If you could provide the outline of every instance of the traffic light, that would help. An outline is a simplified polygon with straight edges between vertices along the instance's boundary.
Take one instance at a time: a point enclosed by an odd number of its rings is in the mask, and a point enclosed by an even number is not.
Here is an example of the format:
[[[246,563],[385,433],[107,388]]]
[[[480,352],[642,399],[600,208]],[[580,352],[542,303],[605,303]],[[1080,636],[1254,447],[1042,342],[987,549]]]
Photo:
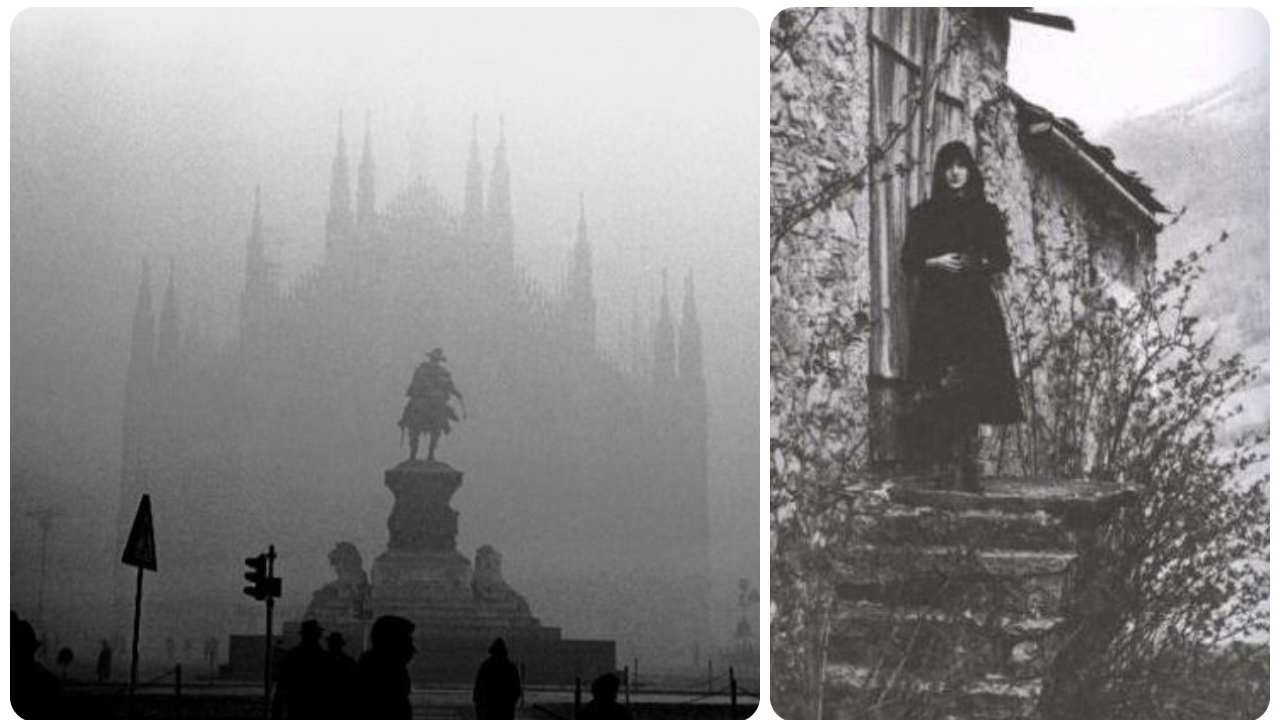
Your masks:
[[[267,557],[265,553],[245,559],[245,563],[251,570],[243,575],[252,585],[247,586],[243,589],[244,593],[260,601],[265,600],[268,596],[266,591],[268,578],[267,571]]]
[[[243,588],[244,593],[260,601],[281,596],[282,584],[280,578],[272,577],[268,556],[266,553],[244,559],[245,564],[251,571],[244,573],[245,579],[253,584]]]

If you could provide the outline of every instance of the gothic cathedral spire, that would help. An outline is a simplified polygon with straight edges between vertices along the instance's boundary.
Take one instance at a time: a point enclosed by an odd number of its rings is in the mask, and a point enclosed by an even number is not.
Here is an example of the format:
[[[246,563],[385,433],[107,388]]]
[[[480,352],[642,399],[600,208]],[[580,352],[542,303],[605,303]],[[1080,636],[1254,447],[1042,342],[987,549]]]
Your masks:
[[[174,274],[174,262],[170,258],[168,282],[163,299],[157,334],[156,349],[156,357],[157,365],[160,371],[167,374],[175,370],[179,360],[179,341],[178,313]]]
[[[668,291],[667,272],[665,267],[662,272],[662,293],[660,302],[659,315],[654,332],[653,369],[654,390],[657,397],[667,397],[674,392],[674,384],[676,373],[676,355],[674,327],[670,307]]]
[[[352,225],[351,194],[345,141],[343,130],[342,114],[340,110],[335,156],[332,163],[330,197],[330,205],[326,221],[326,252],[331,257],[339,242],[348,236]]]
[[[596,337],[596,305],[594,297],[592,279],[592,253],[588,238],[583,194],[579,193],[580,213],[576,239],[572,252],[568,280],[568,300],[573,342],[579,345],[581,351],[590,352],[594,350]]]
[[[463,232],[468,241],[474,243],[480,240],[483,223],[484,200],[483,193],[483,172],[480,156],[477,127],[478,119],[473,113],[472,122],[472,135],[469,160],[467,168],[463,215]]]
[[[240,338],[242,345],[254,342],[259,338],[274,299],[276,290],[273,272],[267,259],[262,229],[261,199],[260,186],[255,186],[254,206],[250,232],[246,247],[245,282],[240,301]]]
[[[705,398],[705,379],[703,373],[702,342],[700,326],[697,314],[693,275],[691,270],[685,276],[681,323],[679,330],[679,372],[680,382],[687,394],[698,395]]]
[[[126,382],[126,415],[141,404],[153,376],[155,361],[155,327],[150,288],[150,274],[148,262],[144,259],[132,326],[130,353]]]
[[[372,150],[370,114],[366,111],[366,129],[361,161],[358,172],[358,181],[356,201],[356,223],[364,231],[372,228],[376,218],[375,167]]]
[[[503,117],[499,117],[499,140],[495,151],[494,164],[491,172],[487,210],[487,226],[491,271],[496,273],[495,277],[509,276],[514,268],[514,250],[513,246],[514,224],[511,207],[510,184],[509,170],[507,161]]]
[[[672,450],[681,458],[682,472],[686,473],[686,486],[682,493],[682,503],[690,511],[689,526],[694,535],[692,546],[707,554],[698,559],[701,581],[695,585],[694,596],[701,595],[700,620],[705,628],[709,626],[710,617],[707,603],[710,589],[705,580],[710,577],[710,547],[708,463],[708,414],[706,384],[703,370],[702,341],[696,306],[693,276],[691,269],[685,277],[678,347],[679,354],[675,412],[678,446]]]

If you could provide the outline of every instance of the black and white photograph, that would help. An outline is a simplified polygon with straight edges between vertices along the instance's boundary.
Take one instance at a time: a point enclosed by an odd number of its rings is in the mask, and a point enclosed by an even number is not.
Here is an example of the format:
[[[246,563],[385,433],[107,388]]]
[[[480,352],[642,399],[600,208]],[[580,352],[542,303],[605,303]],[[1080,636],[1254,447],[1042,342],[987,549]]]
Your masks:
[[[780,11],[769,26],[769,302],[770,702],[785,720],[1126,720],[1257,719],[1269,705],[1269,29],[1264,15],[1249,9],[797,8]]]
[[[14,16],[10,30],[10,703],[19,717],[569,719],[574,718],[747,718],[760,702],[761,137],[761,23],[745,9],[32,9]]]

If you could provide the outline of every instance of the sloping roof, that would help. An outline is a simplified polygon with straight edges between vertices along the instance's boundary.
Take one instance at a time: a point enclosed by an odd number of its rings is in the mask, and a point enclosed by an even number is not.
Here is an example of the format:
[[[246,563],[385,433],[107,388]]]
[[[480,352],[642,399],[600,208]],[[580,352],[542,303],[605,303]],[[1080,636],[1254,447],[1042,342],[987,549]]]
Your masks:
[[[1084,158],[1093,171],[1102,174],[1134,203],[1145,211],[1155,221],[1154,215],[1170,213],[1168,209],[1156,198],[1152,189],[1135,173],[1120,169],[1115,163],[1115,154],[1110,148],[1088,141],[1079,126],[1069,118],[1057,116],[1045,108],[1029,101],[1010,88],[1010,94],[1014,101],[1022,135],[1034,139],[1041,137],[1053,136],[1068,144]]]

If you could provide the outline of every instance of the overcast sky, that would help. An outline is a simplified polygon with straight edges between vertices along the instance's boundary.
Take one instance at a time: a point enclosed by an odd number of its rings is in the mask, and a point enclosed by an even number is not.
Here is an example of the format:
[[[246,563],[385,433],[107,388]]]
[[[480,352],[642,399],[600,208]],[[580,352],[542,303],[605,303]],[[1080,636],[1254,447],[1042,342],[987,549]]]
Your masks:
[[[759,382],[759,28],[751,14],[733,9],[549,10],[37,10],[18,15],[11,28],[11,385],[12,451],[47,477],[15,479],[11,492],[15,514],[34,501],[87,505],[114,501],[129,328],[143,258],[151,259],[153,295],[158,302],[171,258],[183,308],[225,344],[234,327],[255,185],[261,185],[265,234],[287,282],[319,263],[339,111],[343,111],[353,175],[368,117],[371,124],[380,208],[419,171],[460,212],[474,114],[486,173],[492,167],[500,117],[504,119],[518,261],[554,291],[577,227],[580,192],[585,195],[602,345],[613,350],[635,307],[652,319],[663,267],[669,269],[676,313],[686,270],[696,275],[711,410],[711,480],[720,549],[735,548],[738,574],[753,574],[756,566]],[[80,489],[91,486],[103,495],[89,498]]]
[[[1009,62],[1010,85],[1033,101],[1078,122],[1087,133],[1095,136],[1120,120],[1163,108],[1225,83],[1242,72],[1267,61],[1269,33],[1265,17],[1253,10],[1234,8],[1160,8],[1127,9],[1091,8],[1036,8],[1044,12],[1069,16],[1077,25],[1074,33],[1018,22],[1013,23]]]
[[[288,279],[319,261],[338,113],[345,109],[349,151],[356,156],[370,114],[381,204],[406,184],[415,161],[454,208],[460,207],[473,114],[478,115],[483,164],[488,172],[501,115],[505,121],[519,259],[553,287],[576,229],[579,192],[584,192],[595,262],[601,336],[610,347],[636,301],[648,315],[667,266],[677,293],[685,270],[695,272],[715,379],[752,387],[752,405],[737,402],[731,412],[754,416],[758,293],[758,31],[749,13],[729,10],[251,11],[39,11],[20,14],[12,31],[14,210],[15,354],[28,339],[18,331],[59,318],[71,340],[128,327],[141,257],[174,258],[182,295],[229,335],[234,317],[254,186],[261,183],[265,226]]]

